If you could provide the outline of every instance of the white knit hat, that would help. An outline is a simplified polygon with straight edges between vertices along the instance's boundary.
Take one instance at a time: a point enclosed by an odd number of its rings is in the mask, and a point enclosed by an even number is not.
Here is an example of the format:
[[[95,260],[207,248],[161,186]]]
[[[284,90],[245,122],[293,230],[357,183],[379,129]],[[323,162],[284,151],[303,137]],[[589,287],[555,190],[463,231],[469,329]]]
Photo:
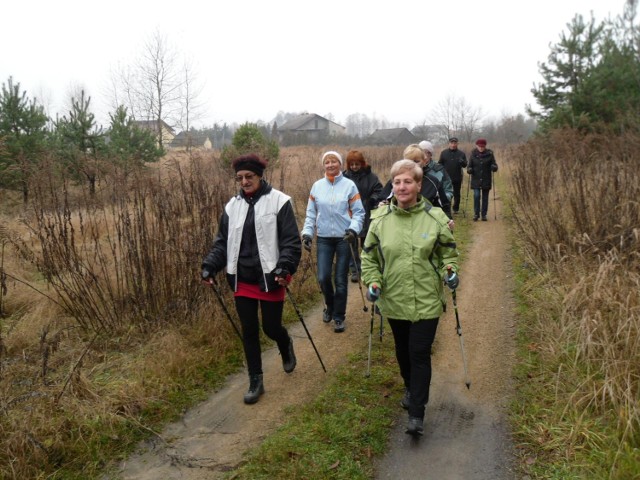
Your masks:
[[[428,151],[433,154],[434,154],[434,148],[431,142],[424,140],[417,145],[423,150]]]
[[[323,166],[324,164],[325,158],[328,156],[335,156],[339,161],[342,167],[343,163],[343,160],[341,156],[338,152],[334,151],[328,151],[324,153],[321,159],[321,162]]]

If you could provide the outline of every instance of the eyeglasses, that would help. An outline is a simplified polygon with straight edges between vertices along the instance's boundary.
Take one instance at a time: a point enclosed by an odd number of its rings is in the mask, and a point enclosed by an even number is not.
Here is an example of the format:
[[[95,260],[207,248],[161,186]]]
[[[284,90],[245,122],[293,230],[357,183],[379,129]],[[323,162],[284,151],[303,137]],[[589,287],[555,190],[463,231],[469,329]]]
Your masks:
[[[258,175],[251,173],[253,174],[242,175],[238,175],[235,177],[235,181],[238,182],[238,183],[243,181],[244,180],[251,181]]]

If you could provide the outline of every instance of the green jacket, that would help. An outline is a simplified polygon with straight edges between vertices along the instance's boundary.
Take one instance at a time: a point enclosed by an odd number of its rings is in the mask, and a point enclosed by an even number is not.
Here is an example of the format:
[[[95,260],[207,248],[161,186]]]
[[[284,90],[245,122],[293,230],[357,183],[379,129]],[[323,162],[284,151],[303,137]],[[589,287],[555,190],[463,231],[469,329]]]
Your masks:
[[[373,211],[369,231],[366,237],[361,259],[362,279],[367,287],[375,283],[381,288],[381,295],[377,302],[380,312],[388,318],[414,321],[438,318],[442,313],[445,302],[443,281],[447,266],[451,266],[454,272],[458,269],[457,259],[458,253],[453,235],[447,225],[449,219],[441,209],[432,206],[420,196],[417,204],[407,210],[399,208],[395,197],[388,206],[381,207]]]

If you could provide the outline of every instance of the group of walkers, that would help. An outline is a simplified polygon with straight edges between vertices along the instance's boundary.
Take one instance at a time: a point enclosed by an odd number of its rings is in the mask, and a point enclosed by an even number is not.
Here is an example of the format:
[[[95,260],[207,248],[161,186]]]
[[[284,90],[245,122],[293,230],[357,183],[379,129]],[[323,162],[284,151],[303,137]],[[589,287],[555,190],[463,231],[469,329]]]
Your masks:
[[[453,215],[459,212],[462,171],[466,166],[474,192],[474,220],[486,220],[488,193],[491,187],[491,172],[498,170],[495,160],[484,139],[478,140],[468,162],[464,153],[457,148],[458,140],[452,136],[438,163],[433,160],[434,148],[428,141],[410,145],[403,151],[403,159],[391,165],[389,182],[383,187],[360,150],[349,150],[345,161],[337,151],[327,151],[320,157],[324,175],[311,186],[303,227],[299,232],[290,197],[274,188],[262,178],[267,162],[253,154],[238,157],[231,163],[241,190],[225,206],[213,245],[202,263],[202,281],[214,287],[215,275],[223,269],[234,296],[236,309],[241,322],[243,346],[249,375],[249,388],[243,399],[246,404],[256,403],[264,392],[258,309],[262,316],[262,329],[277,345],[285,372],[292,373],[297,365],[293,342],[282,322],[285,293],[300,261],[303,247],[309,254],[316,239],[317,279],[324,298],[323,322],[332,323],[334,332],[341,333],[346,329],[348,278],[365,286],[368,298],[388,321],[394,337],[396,357],[405,388],[401,404],[408,412],[407,433],[421,436],[431,377],[431,348],[445,303],[444,285],[455,291],[458,285],[458,253],[453,234]]]

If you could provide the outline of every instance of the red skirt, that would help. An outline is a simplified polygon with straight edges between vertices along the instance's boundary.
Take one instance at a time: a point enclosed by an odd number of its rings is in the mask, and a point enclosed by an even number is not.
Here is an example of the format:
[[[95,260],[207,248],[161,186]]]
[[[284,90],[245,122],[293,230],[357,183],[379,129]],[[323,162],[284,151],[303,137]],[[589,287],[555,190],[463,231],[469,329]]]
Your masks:
[[[282,302],[285,298],[285,290],[284,286],[268,292],[262,291],[261,292],[259,284],[253,284],[238,282],[237,290],[233,296],[240,297],[246,297],[261,300],[275,302]]]

